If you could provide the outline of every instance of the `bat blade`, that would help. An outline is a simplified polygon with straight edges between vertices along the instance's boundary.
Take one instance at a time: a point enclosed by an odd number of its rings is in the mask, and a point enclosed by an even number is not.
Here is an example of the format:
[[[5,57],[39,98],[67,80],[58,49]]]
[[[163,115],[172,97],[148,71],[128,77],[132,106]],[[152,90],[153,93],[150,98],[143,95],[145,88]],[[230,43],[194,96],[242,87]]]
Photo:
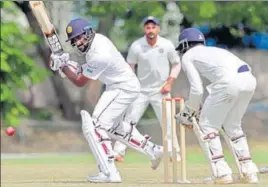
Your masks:
[[[44,1],[29,1],[29,4],[36,19],[40,27],[49,46],[52,52],[56,54],[61,53],[63,52],[63,48],[58,36],[58,35],[56,32],[56,30],[49,17],[45,6],[43,2]]]

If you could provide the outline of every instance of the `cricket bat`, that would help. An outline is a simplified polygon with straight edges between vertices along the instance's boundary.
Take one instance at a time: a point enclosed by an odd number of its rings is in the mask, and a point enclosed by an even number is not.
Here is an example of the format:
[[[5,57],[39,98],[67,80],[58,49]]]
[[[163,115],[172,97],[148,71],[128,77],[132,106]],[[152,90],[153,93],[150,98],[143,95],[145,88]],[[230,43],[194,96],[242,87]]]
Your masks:
[[[63,48],[55,28],[50,19],[43,1],[29,1],[29,4],[36,19],[39,24],[40,27],[49,46],[51,50],[54,54],[61,53],[63,52]]]
[[[60,54],[64,52],[63,47],[59,39],[59,37],[53,24],[52,23],[50,18],[48,14],[45,6],[43,2],[44,1],[29,1],[29,5],[32,11],[32,12],[36,19],[41,29],[48,44],[50,49],[51,49],[52,53],[56,54]],[[59,71],[60,75],[65,78],[65,74],[61,71]]]

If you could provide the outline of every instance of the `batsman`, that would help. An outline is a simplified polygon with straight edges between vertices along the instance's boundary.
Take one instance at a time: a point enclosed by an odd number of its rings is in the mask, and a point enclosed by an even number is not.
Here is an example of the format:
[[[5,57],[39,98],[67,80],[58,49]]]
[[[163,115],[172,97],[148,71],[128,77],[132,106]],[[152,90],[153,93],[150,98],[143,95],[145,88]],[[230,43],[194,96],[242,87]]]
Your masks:
[[[133,101],[138,97],[140,90],[140,85],[138,80],[131,68],[125,61],[120,53],[109,39],[101,34],[95,33],[90,24],[84,19],[78,18],[73,20],[67,25],[66,30],[68,38],[67,42],[70,42],[73,47],[79,54],[84,55],[86,63],[80,66],[71,61],[67,52],[60,55],[52,54],[50,66],[52,70],[63,72],[72,83],[80,88],[93,80],[99,80],[106,85],[106,89],[96,105],[92,117],[87,111],[81,110],[82,122],[82,127],[83,133],[96,160],[99,171],[98,175],[89,176],[87,181],[99,183],[101,182],[108,183],[118,183],[122,181],[120,174],[114,163],[114,154],[112,146],[111,139],[118,140],[132,148],[148,156],[152,162],[152,169],[156,169],[160,163],[163,152],[162,147],[151,142],[148,135],[143,136],[134,126],[122,121],[124,114]],[[74,67],[78,67],[76,71],[73,71]]]
[[[182,68],[186,74],[190,85],[189,101],[185,103],[185,111],[176,115],[178,123],[187,124],[192,126],[209,161],[214,179],[216,183],[233,183],[232,171],[225,159],[219,135],[220,130],[223,129],[229,140],[229,144],[235,158],[241,176],[247,183],[258,183],[258,179],[257,174],[258,170],[255,164],[252,160],[246,136],[242,129],[241,121],[246,111],[248,105],[255,91],[256,85],[256,80],[252,73],[249,65],[225,49],[215,47],[205,46],[205,39],[203,34],[198,29],[192,28],[188,28],[183,30],[179,37],[179,44],[176,50],[180,53],[182,60]],[[202,100],[203,92],[203,85],[201,77],[205,78],[211,82],[207,87],[209,94],[205,100],[201,110],[199,111]]]

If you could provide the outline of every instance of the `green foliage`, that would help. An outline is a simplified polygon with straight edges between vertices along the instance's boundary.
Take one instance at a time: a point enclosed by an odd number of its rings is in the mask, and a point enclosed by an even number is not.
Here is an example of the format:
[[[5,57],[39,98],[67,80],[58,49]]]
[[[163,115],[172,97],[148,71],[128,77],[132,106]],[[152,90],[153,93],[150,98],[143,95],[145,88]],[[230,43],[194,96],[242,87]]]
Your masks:
[[[87,1],[85,8],[86,16],[91,16],[101,19],[110,17],[114,18],[110,28],[108,37],[112,39],[119,48],[125,50],[128,45],[143,34],[141,22],[144,17],[150,15],[158,17],[161,20],[166,11],[165,6],[167,2],[151,1],[117,1],[115,2],[111,1],[107,2],[91,1]],[[240,2],[230,1],[226,2],[209,0],[207,1],[179,1],[177,3],[185,17],[195,25],[209,24],[213,26],[220,24],[224,24],[228,26],[238,24],[245,20],[246,20],[245,25],[251,27],[259,31],[268,31],[268,2],[260,1],[250,1]],[[121,20],[121,24],[116,24],[118,20]]]
[[[93,16],[100,17],[105,16],[110,13],[114,14],[115,15],[120,17],[124,16],[124,12],[128,9],[127,8],[128,3],[126,2],[117,2],[115,3],[110,1],[104,2],[90,2],[90,1],[86,3],[89,8],[88,11],[89,14],[90,12],[90,15],[95,15]]]
[[[159,3],[161,2],[132,2],[132,4],[130,6],[132,10],[132,16],[128,19],[125,20],[125,23],[122,29],[125,30],[126,34],[126,38],[130,41],[137,39],[137,35],[139,35],[141,36],[143,32],[141,25],[143,18],[150,15],[150,16],[154,16],[161,20],[165,12],[165,11],[164,7]]]
[[[268,2],[260,1],[256,1],[234,2],[231,1],[227,2],[206,1],[198,2],[194,2],[180,1],[179,5],[183,14],[190,20],[195,24],[209,23],[213,25],[220,24],[224,24],[228,26],[234,24],[238,24],[245,20],[247,25],[259,31],[268,30]]]
[[[25,116],[29,114],[28,109],[17,99],[16,93],[18,89],[23,89],[27,88],[25,80],[27,80],[33,83],[39,83],[47,75],[47,71],[40,68],[36,66],[31,58],[27,54],[29,51],[38,40],[37,36],[34,35],[26,29],[21,27],[16,23],[11,20],[2,19],[5,18],[1,16],[1,67],[0,71],[1,85],[1,113],[2,119],[6,121],[7,124],[13,126],[18,125],[20,116]],[[10,13],[7,17],[12,15],[15,17],[16,10],[12,2],[2,2],[1,7],[1,12]]]
[[[165,8],[161,4],[161,2],[154,1],[150,2],[145,1],[143,2],[130,1],[120,2],[115,2],[109,1],[111,2],[87,2],[86,4],[88,9],[87,14],[95,17],[101,18],[105,16],[111,16],[115,18],[113,21],[119,20],[123,20],[124,24],[119,26],[115,25],[117,27],[116,32],[120,32],[117,34],[124,38],[127,42],[127,43],[131,42],[137,38],[137,36],[141,36],[143,32],[142,30],[141,23],[144,17],[151,15],[151,16],[155,16],[160,19],[161,19],[165,12]],[[111,29],[110,34],[112,33],[113,29]]]

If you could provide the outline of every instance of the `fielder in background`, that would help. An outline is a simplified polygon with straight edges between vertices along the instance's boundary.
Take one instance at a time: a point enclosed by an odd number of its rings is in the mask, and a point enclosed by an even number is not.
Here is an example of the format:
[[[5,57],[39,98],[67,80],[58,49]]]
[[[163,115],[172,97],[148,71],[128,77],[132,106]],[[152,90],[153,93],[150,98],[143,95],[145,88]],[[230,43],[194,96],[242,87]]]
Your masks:
[[[151,104],[160,124],[162,123],[162,98],[171,97],[170,94],[174,80],[176,79],[181,69],[179,57],[172,42],[158,35],[160,31],[159,20],[154,17],[151,16],[144,18],[143,23],[145,36],[135,41],[131,46],[128,52],[127,62],[132,68],[134,72],[137,64],[137,76],[141,85],[141,92],[139,96],[131,106],[126,115],[124,120],[128,123],[131,123],[134,127],[139,121],[149,104]],[[120,142],[116,142],[114,146],[114,151],[118,154],[116,158],[117,161],[123,161],[125,153],[126,146]],[[168,149],[171,153],[171,119],[168,119]],[[180,160],[178,140],[176,142],[177,158]],[[171,107],[167,106],[169,114]]]
[[[248,105],[254,93],[256,86],[256,80],[252,73],[249,65],[231,53],[224,49],[213,47],[205,46],[205,39],[203,33],[194,28],[189,28],[182,31],[179,37],[179,44],[177,48],[182,57],[182,67],[186,74],[190,84],[190,88],[189,99],[185,106],[184,112],[177,114],[176,117],[179,123],[195,125],[193,116],[197,119],[203,95],[203,86],[201,77],[208,79],[211,83],[207,88],[209,95],[205,100],[201,110],[199,121],[199,134],[203,136],[198,138],[201,143],[205,153],[209,160],[213,175],[216,183],[233,183],[232,171],[228,164],[226,163],[219,135],[220,130],[223,128],[231,143],[231,147],[237,160],[237,165],[244,179],[249,183],[258,183],[258,179],[257,174],[258,170],[256,166],[252,161],[245,133],[243,131],[241,121],[246,111]]]
[[[132,148],[148,156],[152,162],[152,169],[156,169],[160,163],[163,152],[162,147],[155,144],[150,141],[148,136],[141,135],[137,129],[128,123],[122,121],[124,114],[133,101],[138,97],[140,90],[140,85],[138,80],[131,68],[125,61],[120,53],[109,39],[101,34],[95,33],[89,23],[85,19],[78,18],[71,21],[67,26],[66,30],[68,38],[67,42],[70,42],[73,47],[81,54],[85,56],[85,63],[74,72],[72,66],[76,63],[70,61],[68,52],[61,55],[51,55],[51,69],[55,71],[59,70],[63,72],[71,82],[72,81],[76,86],[81,87],[93,80],[99,80],[106,85],[106,89],[99,100],[93,112],[92,119],[89,113],[83,110],[81,111],[82,121],[82,127],[83,133],[97,162],[99,174],[87,177],[89,182],[99,182],[114,183],[121,182],[121,176],[114,163],[114,153],[112,147],[111,138],[122,142]]]

